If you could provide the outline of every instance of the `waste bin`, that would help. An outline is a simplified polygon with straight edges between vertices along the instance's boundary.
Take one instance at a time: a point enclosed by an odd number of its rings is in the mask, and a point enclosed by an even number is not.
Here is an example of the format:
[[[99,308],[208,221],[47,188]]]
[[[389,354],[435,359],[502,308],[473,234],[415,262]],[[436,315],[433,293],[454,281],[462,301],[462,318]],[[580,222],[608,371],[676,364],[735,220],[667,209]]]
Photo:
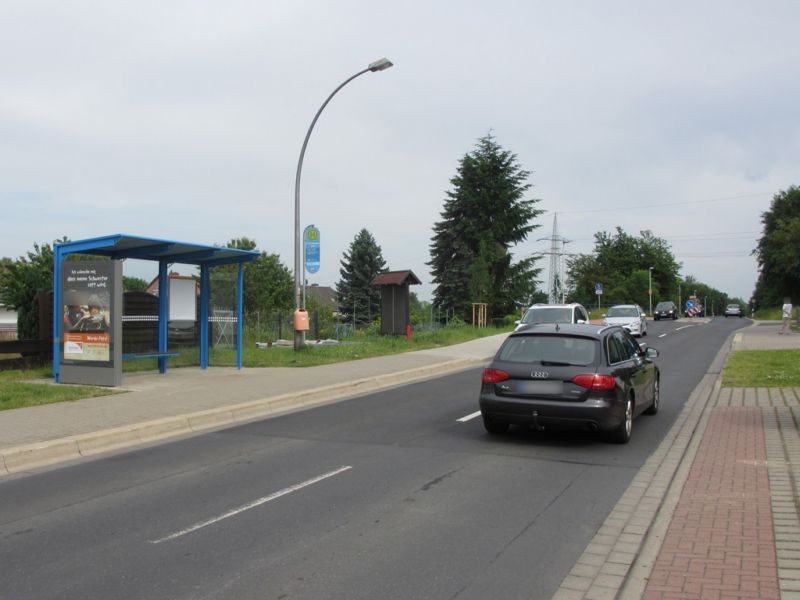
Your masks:
[[[309,324],[308,312],[304,309],[300,308],[295,310],[294,315],[294,331],[308,331],[310,327]]]

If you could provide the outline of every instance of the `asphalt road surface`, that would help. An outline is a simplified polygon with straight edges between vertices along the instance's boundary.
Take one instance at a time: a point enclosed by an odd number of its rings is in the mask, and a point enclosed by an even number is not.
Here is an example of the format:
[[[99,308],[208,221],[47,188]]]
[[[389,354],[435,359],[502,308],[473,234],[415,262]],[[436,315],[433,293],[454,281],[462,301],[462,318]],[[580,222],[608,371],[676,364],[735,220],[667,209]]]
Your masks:
[[[641,340],[659,349],[662,374],[660,413],[635,420],[631,443],[620,447],[588,432],[538,432],[515,428],[502,437],[487,435],[476,413],[480,371],[474,370],[161,445],[0,480],[0,598],[17,600],[230,599],[423,599],[550,598],[643,463],[659,443],[729,334],[749,321],[717,319],[707,323],[686,320],[648,322],[648,335]]]

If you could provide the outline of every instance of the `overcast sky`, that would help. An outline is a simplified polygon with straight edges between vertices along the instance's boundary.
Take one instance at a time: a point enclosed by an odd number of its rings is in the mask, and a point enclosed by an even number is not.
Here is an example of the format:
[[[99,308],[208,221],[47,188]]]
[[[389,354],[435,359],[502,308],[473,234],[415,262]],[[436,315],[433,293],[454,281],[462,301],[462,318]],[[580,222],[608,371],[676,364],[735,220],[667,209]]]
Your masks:
[[[688,275],[731,295],[749,299],[758,274],[752,251],[761,232],[760,217],[776,193],[800,182],[800,42],[800,4],[795,0],[689,2],[385,1],[50,1],[0,2],[0,156],[1,256],[18,258],[34,246],[65,236],[75,240],[117,233],[218,245],[246,235],[293,267],[295,173],[302,141],[317,109],[337,85],[375,60],[387,56],[396,66],[356,78],[335,96],[314,128],[305,158],[301,186],[301,228],[313,223],[321,230],[321,270],[308,281],[333,286],[338,279],[341,257],[362,227],[371,231],[391,269],[411,269],[424,283],[412,290],[429,300],[433,289],[428,268],[430,239],[460,159],[488,132],[531,173],[532,195],[546,211],[530,238],[514,250],[517,257],[549,251],[554,213],[568,253],[590,253],[596,232],[620,227],[633,236],[646,229],[667,241]],[[139,261],[125,264],[125,274],[150,279],[157,266]]]

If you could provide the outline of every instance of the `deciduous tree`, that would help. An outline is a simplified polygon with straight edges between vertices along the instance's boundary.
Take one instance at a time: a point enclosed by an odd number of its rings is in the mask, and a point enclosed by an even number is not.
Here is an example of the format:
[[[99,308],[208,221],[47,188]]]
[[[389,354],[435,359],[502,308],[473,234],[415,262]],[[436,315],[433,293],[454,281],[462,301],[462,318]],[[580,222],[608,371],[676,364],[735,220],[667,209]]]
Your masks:
[[[293,276],[287,267],[281,262],[278,254],[261,251],[260,256],[244,265],[244,281],[243,304],[244,311],[251,314],[257,312],[267,314],[273,311],[289,310],[293,305]],[[235,279],[238,266],[220,266],[212,269],[212,298],[214,303],[224,306],[234,306],[235,298]],[[257,250],[257,241],[244,237],[229,240],[228,247],[244,250]]]
[[[615,233],[601,232],[595,233],[595,248],[591,255],[581,255],[568,259],[568,270],[572,284],[571,298],[588,304],[596,301],[595,283],[603,283],[602,302],[607,304],[626,303],[637,303],[644,307],[649,306],[648,285],[652,282],[653,303],[663,298],[668,298],[677,293],[678,275],[681,265],[676,262],[669,245],[663,240],[654,236],[650,231],[642,231],[639,237],[632,236],[617,226]]]
[[[19,339],[37,339],[39,335],[39,327],[38,294],[53,290],[53,279],[54,251],[50,244],[41,245],[34,243],[34,249],[16,260],[5,262],[4,268],[0,270],[0,302],[17,311],[18,316],[17,325],[17,334]],[[69,241],[65,238],[56,242]]]
[[[790,296],[795,304],[800,303],[800,188],[791,185],[786,191],[781,191],[774,196],[769,210],[763,213],[761,219],[763,227],[762,234],[754,251],[759,265],[759,274],[754,295],[758,306],[772,306],[781,305],[783,297]]]

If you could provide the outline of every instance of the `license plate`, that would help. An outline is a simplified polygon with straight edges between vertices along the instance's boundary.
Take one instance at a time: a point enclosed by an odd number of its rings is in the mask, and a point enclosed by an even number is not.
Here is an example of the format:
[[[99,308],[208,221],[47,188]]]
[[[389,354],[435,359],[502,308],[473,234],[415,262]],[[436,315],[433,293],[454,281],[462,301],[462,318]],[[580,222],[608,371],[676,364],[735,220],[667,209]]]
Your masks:
[[[559,395],[563,393],[563,381],[549,381],[531,381],[520,383],[518,390],[519,393],[533,395]]]

